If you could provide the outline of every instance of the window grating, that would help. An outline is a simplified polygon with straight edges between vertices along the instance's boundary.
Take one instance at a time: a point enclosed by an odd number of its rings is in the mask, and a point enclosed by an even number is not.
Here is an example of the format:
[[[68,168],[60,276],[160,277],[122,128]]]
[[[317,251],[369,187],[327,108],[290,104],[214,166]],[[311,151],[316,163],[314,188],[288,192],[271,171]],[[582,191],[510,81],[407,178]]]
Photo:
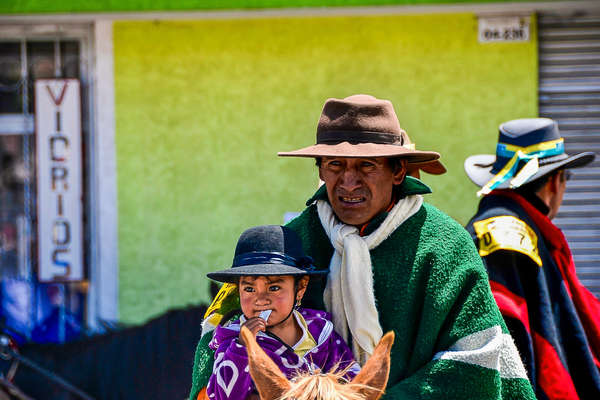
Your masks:
[[[562,206],[554,221],[564,232],[572,251],[578,275],[582,283],[600,298],[600,33],[600,14],[580,13],[569,15],[561,15],[541,13],[538,17],[539,47],[539,115],[557,120],[565,142],[566,151],[571,154],[587,151],[595,151],[597,159],[586,167],[572,170],[573,178],[568,183]]]

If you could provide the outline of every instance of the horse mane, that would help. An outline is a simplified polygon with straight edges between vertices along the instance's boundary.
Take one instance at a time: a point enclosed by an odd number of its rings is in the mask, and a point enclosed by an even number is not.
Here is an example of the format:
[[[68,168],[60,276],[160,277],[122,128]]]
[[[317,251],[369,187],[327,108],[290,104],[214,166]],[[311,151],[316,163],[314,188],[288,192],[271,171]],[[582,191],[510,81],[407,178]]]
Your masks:
[[[379,390],[366,385],[349,382],[345,379],[346,370],[342,370],[335,372],[311,374],[310,372],[304,372],[300,373],[290,381],[291,387],[277,400],[365,400],[367,392],[363,389]]]

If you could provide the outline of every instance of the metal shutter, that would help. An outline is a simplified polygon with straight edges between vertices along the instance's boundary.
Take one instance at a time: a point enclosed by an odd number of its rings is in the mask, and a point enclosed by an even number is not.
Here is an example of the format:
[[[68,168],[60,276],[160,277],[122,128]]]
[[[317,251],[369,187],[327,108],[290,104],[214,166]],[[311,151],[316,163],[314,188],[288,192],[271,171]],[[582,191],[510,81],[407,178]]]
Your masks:
[[[600,298],[600,13],[597,9],[593,12],[575,12],[569,15],[542,13],[538,14],[539,54],[539,115],[557,120],[562,134],[565,139],[566,151],[571,154],[586,151],[594,151],[597,156],[596,160],[584,168],[571,170],[575,175],[568,183],[562,206],[554,221],[564,232],[572,250],[578,275],[582,283]]]

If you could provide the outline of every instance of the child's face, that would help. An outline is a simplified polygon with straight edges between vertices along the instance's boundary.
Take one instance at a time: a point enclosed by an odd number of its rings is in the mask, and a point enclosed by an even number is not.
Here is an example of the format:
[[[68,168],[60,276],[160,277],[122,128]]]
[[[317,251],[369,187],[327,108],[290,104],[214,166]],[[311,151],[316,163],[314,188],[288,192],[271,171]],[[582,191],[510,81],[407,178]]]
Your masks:
[[[294,279],[292,276],[244,276],[240,278],[239,289],[241,309],[247,318],[255,317],[259,316],[260,312],[266,310],[273,310],[267,321],[268,326],[273,325],[285,319],[289,314],[297,299],[302,297],[306,287],[300,287],[297,294],[295,290]]]

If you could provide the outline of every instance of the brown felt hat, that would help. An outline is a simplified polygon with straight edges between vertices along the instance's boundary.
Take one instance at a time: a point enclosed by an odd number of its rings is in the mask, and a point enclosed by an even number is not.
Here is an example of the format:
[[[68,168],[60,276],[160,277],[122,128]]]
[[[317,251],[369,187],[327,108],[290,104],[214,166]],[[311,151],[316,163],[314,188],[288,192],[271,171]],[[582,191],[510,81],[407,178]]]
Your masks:
[[[428,161],[430,162],[416,163],[411,163],[411,169],[418,169],[430,174],[437,175],[441,175],[447,172],[447,170],[443,164],[438,160]],[[404,131],[402,131],[402,135],[404,140],[404,146],[410,148],[415,149],[415,145],[410,139],[409,135]]]
[[[435,152],[415,150],[411,143],[406,143],[406,134],[400,125],[391,101],[378,99],[372,96],[360,94],[341,99],[330,98],[326,101],[317,127],[316,144],[302,149],[288,152],[279,152],[278,156],[309,157],[402,157],[410,163],[426,163],[439,159],[439,153]]]

